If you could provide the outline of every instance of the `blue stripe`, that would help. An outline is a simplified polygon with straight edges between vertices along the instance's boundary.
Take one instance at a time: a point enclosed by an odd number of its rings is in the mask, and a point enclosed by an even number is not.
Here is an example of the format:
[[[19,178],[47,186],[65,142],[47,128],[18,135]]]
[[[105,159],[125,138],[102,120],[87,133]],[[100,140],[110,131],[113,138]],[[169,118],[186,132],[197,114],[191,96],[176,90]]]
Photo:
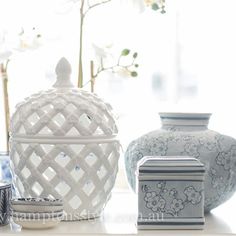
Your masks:
[[[209,117],[205,118],[204,117],[200,118],[201,117],[195,118],[197,117],[165,117],[161,116],[161,119],[165,119],[180,120],[209,120]]]
[[[165,179],[167,180],[163,179],[144,179],[146,180],[139,179],[139,182],[154,181],[184,181],[199,182],[205,182],[203,180],[189,179]]]
[[[204,225],[204,222],[163,222],[159,221],[155,222],[139,222],[138,220],[137,224],[140,225]]]
[[[140,168],[139,173],[205,173],[205,170],[141,170]]]

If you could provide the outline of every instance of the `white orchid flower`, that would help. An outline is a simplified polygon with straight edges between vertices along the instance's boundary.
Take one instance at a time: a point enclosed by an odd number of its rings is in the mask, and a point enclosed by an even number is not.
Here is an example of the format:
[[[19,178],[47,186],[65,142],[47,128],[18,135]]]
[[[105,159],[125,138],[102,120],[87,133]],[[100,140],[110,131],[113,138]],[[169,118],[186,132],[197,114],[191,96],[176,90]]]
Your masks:
[[[117,76],[119,76],[123,78],[130,78],[131,76],[131,75],[130,71],[122,67],[117,68],[114,72],[115,72]]]
[[[92,44],[93,49],[96,57],[101,58],[106,58],[107,56],[107,51],[105,47],[101,47],[95,44]]]
[[[9,32],[2,30],[2,32],[0,32],[0,63],[2,63],[9,59],[15,52],[23,52],[27,50],[33,50],[39,48],[42,44],[41,36],[34,28],[28,32],[23,31],[19,34],[10,34]]]
[[[104,44],[92,43],[93,55],[97,62],[98,63],[100,64],[101,62],[101,60],[110,59],[111,59],[115,56],[112,54],[114,54],[112,50],[113,46],[113,44],[112,43],[106,44]]]
[[[19,35],[18,42],[16,47],[15,50],[22,52],[26,50],[32,50],[37,49],[42,45],[42,41],[41,36],[36,30],[34,27],[32,30],[26,31],[23,28],[22,31]]]

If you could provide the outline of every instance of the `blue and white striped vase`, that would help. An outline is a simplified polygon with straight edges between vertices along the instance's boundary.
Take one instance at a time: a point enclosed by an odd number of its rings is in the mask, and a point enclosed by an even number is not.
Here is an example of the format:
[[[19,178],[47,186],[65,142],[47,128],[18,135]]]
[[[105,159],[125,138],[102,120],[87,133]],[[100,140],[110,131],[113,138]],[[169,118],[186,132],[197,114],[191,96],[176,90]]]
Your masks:
[[[137,168],[137,163],[143,156],[190,156],[199,159],[205,166],[206,170],[205,183],[205,207],[204,205],[205,212],[207,212],[223,203],[233,195],[236,189],[236,140],[228,136],[222,135],[214,131],[208,129],[208,124],[211,114],[205,113],[160,113],[162,125],[161,129],[146,134],[130,143],[125,154],[125,161],[127,177],[131,187],[135,191],[136,181],[135,173]]]

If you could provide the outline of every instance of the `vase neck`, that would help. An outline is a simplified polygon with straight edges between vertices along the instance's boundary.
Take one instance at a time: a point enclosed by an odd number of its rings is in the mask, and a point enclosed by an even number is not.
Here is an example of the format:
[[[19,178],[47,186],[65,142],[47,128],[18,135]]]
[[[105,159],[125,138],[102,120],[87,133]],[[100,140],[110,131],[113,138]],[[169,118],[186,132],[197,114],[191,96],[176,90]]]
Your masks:
[[[211,114],[209,113],[159,113],[161,120],[163,130],[164,129],[170,129],[184,131],[197,131],[204,130],[208,129],[208,125]]]

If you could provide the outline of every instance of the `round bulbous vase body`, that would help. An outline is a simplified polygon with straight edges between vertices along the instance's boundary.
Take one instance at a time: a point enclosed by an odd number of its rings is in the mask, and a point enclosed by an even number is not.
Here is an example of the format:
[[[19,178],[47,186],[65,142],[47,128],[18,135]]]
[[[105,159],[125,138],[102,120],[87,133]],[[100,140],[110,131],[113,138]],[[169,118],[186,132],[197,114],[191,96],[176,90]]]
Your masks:
[[[236,140],[228,136],[223,135],[208,129],[208,123],[211,114],[203,113],[196,114],[194,113],[160,113],[162,124],[162,128],[144,135],[141,137],[131,142],[126,151],[125,156],[125,162],[127,177],[130,185],[135,192],[136,180],[135,174],[137,167],[137,162],[145,156],[190,156],[199,159],[205,166],[206,172],[204,184],[205,194],[205,204],[204,208],[205,212],[208,212],[226,201],[234,194],[236,187]]]

